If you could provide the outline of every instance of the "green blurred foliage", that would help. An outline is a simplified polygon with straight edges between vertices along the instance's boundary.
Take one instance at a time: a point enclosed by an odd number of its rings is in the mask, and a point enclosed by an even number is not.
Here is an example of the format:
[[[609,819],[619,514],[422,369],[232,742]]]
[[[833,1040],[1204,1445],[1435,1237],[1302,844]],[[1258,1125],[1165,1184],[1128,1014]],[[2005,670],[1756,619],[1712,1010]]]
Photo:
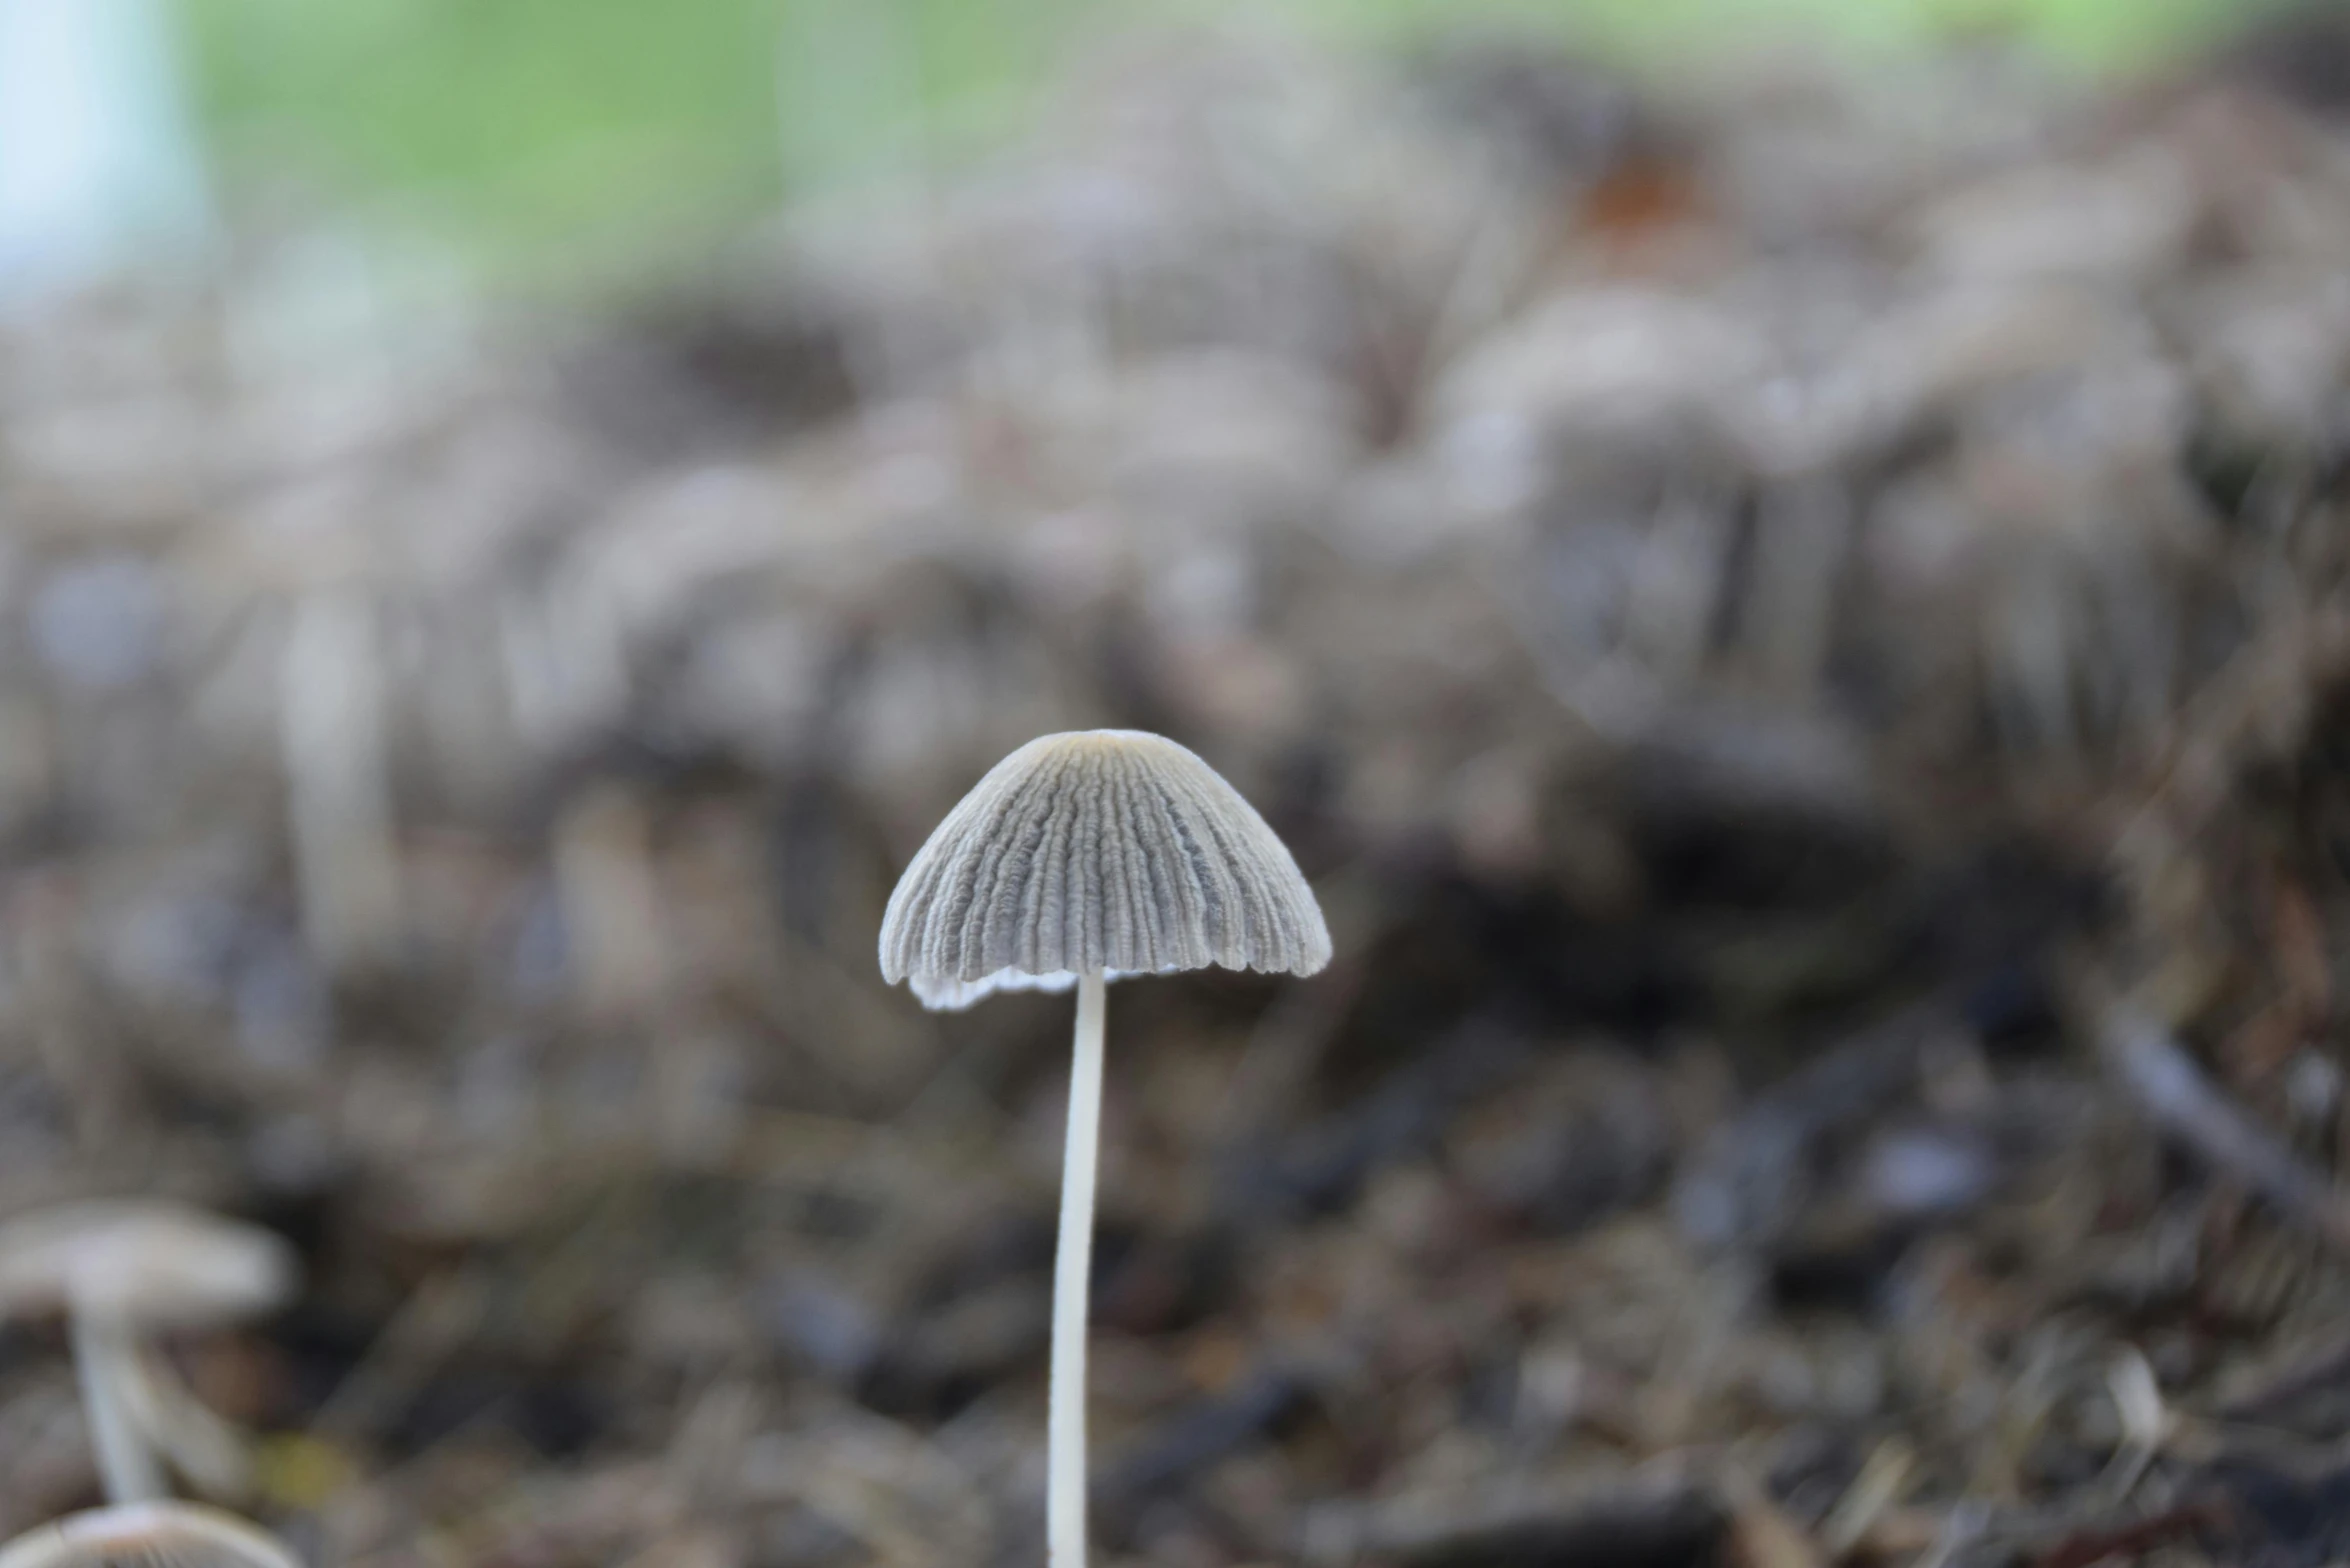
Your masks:
[[[495,248],[579,243],[660,249],[662,234],[757,210],[790,188],[966,141],[981,127],[1004,123],[1044,77],[1060,39],[1085,31],[1099,0],[364,0],[181,0],[199,103],[212,144],[231,170],[332,200],[372,199]]]
[[[182,0],[201,104],[216,148],[232,171],[296,184],[322,198],[381,202],[496,254],[662,254],[808,186],[915,159],[943,159],[1015,121],[1073,42],[1141,18],[1280,14],[1305,26],[1381,38],[1470,21],[1527,25],[1636,57],[1738,48],[1787,36],[1865,49],[1915,47],[1958,33],[2012,32],[2063,60],[2100,68],[2154,57],[2245,11],[2248,0],[556,0],[553,0]]]
[[[217,148],[233,168],[297,182],[314,193],[391,197],[500,241],[548,237],[738,198],[774,174],[773,0],[701,0],[665,5],[589,0],[183,0],[202,108]]]
[[[2233,20],[2258,11],[2264,0],[1469,0],[1295,0],[1291,8],[1340,27],[1371,25],[1413,33],[1447,18],[1497,19],[1572,36],[1616,52],[1650,59],[1663,52],[1719,52],[1790,41],[1851,50],[1918,50],[1958,37],[2006,35],[2067,66],[2089,69],[2129,68],[2169,55]]]

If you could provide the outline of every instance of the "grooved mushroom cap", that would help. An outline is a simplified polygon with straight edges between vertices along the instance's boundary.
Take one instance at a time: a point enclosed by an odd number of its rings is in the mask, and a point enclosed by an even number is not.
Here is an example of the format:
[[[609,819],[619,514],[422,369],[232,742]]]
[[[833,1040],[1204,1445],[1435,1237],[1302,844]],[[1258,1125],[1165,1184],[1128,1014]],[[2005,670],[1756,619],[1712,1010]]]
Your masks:
[[[291,1294],[297,1273],[292,1251],[281,1238],[256,1227],[164,1201],[91,1200],[35,1212],[0,1223],[0,1314],[78,1310],[143,1323],[194,1326],[254,1315],[277,1306]]]
[[[1031,742],[999,762],[943,820],[910,864],[890,899],[879,937],[884,979],[904,981],[932,1008],[961,1008],[998,989],[1063,989],[1084,972],[1166,972],[1213,966],[1311,974],[1329,962],[1332,944],[1316,900],[1280,839],[1236,791],[1191,751],[1160,736],[1138,731],[1104,730],[1050,735]]]
[[[302,1568],[298,1560],[274,1538],[253,1525],[217,1509],[171,1501],[148,1501],[122,1504],[81,1512],[34,1528],[0,1548],[0,1568]]]

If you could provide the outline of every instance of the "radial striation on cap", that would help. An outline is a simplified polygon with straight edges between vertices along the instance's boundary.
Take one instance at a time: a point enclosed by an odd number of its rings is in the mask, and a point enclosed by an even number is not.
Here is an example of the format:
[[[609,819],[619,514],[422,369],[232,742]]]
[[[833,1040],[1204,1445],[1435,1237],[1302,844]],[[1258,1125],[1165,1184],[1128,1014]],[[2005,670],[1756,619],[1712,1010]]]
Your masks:
[[[1195,753],[1158,735],[1104,729],[1042,737],[1004,758],[945,818],[910,864],[890,900],[880,934],[880,968],[890,983],[907,980],[930,1007],[962,1007],[995,989],[1065,985],[1084,972],[1166,972],[1213,966],[1310,974],[1328,963],[1332,947],[1319,905],[1284,845],[1252,807]]]
[[[76,1514],[38,1527],[0,1547],[0,1568],[302,1568],[297,1559],[273,1537],[238,1518],[210,1507],[169,1501],[120,1504]]]

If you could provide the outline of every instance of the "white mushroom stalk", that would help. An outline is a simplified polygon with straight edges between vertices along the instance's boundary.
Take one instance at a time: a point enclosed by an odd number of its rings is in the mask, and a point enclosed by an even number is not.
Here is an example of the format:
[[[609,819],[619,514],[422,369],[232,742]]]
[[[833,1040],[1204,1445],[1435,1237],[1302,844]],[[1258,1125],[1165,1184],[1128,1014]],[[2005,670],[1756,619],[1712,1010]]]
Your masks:
[[[161,1465],[141,1430],[138,1416],[144,1402],[133,1383],[142,1373],[135,1342],[125,1322],[104,1312],[77,1308],[69,1316],[77,1375],[96,1464],[107,1501],[118,1504],[156,1500],[167,1496]]]
[[[1319,906],[1286,848],[1259,815],[1201,759],[1170,740],[1136,731],[1089,731],[1043,737],[1001,761],[947,816],[909,865],[890,901],[879,936],[884,978],[906,982],[932,1008],[961,1008],[1001,988],[1078,989],[1075,1040],[1056,1261],[1048,1448],[1047,1545],[1050,1568],[1083,1568],[1086,1558],[1085,1338],[1104,1067],[1106,981],[1123,973],[1167,972],[1212,966],[1310,974],[1327,964],[1332,947]]]
[[[1086,1538],[1086,1435],[1087,1327],[1104,1063],[1106,981],[1099,971],[1085,975],[1079,982],[1055,1269],[1048,1427],[1048,1555],[1051,1563],[1083,1563]]]
[[[381,962],[394,952],[401,932],[401,895],[385,747],[381,660],[372,609],[357,589],[325,588],[308,593],[294,605],[281,672],[281,743],[289,790],[292,839],[305,930],[315,948],[338,970]]]

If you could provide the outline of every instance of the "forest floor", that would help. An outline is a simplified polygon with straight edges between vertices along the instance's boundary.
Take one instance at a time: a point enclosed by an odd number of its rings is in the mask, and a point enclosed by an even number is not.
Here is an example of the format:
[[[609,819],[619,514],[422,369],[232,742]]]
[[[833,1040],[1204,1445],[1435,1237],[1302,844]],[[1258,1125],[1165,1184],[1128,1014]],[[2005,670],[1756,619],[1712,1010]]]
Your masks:
[[[1340,956],[1309,982],[1207,972],[1114,988],[1092,1393],[1098,1540],[1112,1563],[1196,1565],[2328,1564],[2350,1555],[2350,757],[2337,740],[2350,695],[2350,34],[2316,22],[2095,98],[1987,49],[1860,80],[1794,61],[1639,87],[1563,55],[1478,43],[1372,63],[1203,37],[1097,60],[1027,145],[948,179],[781,224],[704,277],[590,318],[517,319],[422,296],[323,237],[258,245],[202,300],[101,297],[0,330],[0,1208],[161,1193],[269,1225],[302,1253],[300,1297],[265,1323],[174,1340],[172,1365],[251,1437],[244,1506],[323,1566],[1028,1564],[1039,1554],[1045,1352],[1068,1004],[1032,995],[930,1016],[876,974],[874,932],[895,872],[985,766],[1035,733],[1115,723],[1173,734],[1223,769],[1288,839],[1325,903]],[[0,1329],[0,1527],[21,1528],[96,1495],[62,1331],[37,1318]]]

